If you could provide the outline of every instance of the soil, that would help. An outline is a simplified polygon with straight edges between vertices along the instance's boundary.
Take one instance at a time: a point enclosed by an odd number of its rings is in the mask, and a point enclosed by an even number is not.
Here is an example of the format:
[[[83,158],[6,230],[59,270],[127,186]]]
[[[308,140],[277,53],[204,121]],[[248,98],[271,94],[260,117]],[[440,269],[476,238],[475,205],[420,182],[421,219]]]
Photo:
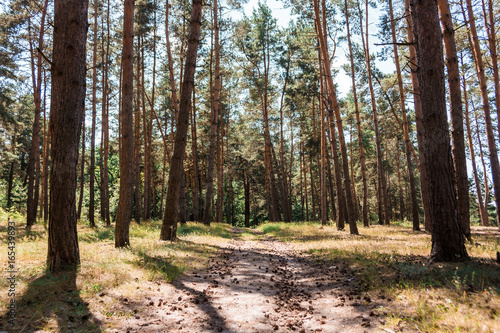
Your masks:
[[[235,237],[228,245],[220,249],[217,256],[211,259],[208,267],[204,270],[185,275],[171,283],[156,282],[155,289],[143,292],[134,299],[122,298],[115,312],[132,313],[127,317],[106,319],[107,331],[126,332],[240,332],[244,333],[257,332],[365,332],[382,331],[378,327],[385,323],[384,314],[377,309],[389,300],[382,296],[375,300],[363,293],[350,268],[344,262],[316,262],[308,254],[299,253],[290,245],[263,234],[259,235],[260,240],[242,240],[239,236],[244,231],[234,227],[232,231]]]

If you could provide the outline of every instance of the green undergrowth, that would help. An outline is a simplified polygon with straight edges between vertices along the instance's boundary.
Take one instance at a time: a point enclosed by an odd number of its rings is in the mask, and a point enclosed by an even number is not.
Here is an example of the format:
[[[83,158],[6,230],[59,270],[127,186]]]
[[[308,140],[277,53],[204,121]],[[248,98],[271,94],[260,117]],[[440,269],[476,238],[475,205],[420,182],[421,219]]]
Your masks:
[[[404,224],[388,226],[373,226],[369,228],[360,227],[359,231],[360,235],[350,235],[348,231],[339,231],[333,226],[321,226],[320,224],[271,223],[259,226],[259,230],[278,239],[289,242],[302,251],[310,254],[314,260],[326,265],[346,264],[355,275],[358,289],[380,303],[379,310],[388,315],[387,328],[394,330],[405,329],[429,332],[500,332],[500,266],[495,261],[496,251],[500,250],[500,235],[497,228],[473,227],[473,242],[465,244],[472,260],[468,262],[428,264],[431,243],[430,236],[422,232],[414,232]]]

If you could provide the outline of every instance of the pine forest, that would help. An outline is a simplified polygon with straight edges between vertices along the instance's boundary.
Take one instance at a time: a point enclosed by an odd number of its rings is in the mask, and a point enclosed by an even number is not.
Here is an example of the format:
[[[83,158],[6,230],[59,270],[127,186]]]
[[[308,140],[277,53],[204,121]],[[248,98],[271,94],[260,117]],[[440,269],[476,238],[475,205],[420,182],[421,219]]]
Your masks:
[[[0,331],[28,332],[500,332],[500,78],[498,60],[500,49],[500,1],[494,0],[152,0],[3,0],[0,6],[0,256],[1,263]]]

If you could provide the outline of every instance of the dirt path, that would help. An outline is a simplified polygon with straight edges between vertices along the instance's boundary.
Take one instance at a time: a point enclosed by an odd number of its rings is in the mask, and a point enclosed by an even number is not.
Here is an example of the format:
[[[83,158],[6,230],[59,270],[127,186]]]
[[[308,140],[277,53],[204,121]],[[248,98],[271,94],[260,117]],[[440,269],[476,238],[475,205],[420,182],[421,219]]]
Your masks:
[[[377,327],[385,320],[374,309],[381,305],[362,294],[349,267],[340,262],[334,265],[314,262],[311,258],[294,250],[292,246],[261,234],[259,241],[244,241],[238,237],[242,230],[233,229],[235,239],[226,247],[221,249],[218,257],[211,259],[209,267],[203,271],[184,276],[170,285],[160,285],[157,292],[140,300],[122,300],[124,311],[133,309],[134,316],[114,323],[113,327],[121,327],[116,331],[141,332],[295,332],[365,332],[380,331]]]

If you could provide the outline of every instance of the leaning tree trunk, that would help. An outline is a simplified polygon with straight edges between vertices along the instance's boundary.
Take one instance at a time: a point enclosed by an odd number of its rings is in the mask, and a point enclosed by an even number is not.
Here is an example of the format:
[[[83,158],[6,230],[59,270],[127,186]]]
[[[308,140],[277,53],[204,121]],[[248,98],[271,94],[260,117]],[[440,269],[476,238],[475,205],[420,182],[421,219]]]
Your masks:
[[[331,71],[328,53],[324,32],[322,30],[320,21],[318,0],[314,0],[314,11],[317,35],[320,46],[320,51],[322,54],[323,66],[327,80],[327,86],[329,98],[331,99],[332,105],[335,115],[337,126],[343,166],[345,186],[347,213],[347,220],[350,226],[350,234],[358,234],[354,211],[352,193],[352,187],[349,175],[350,174],[349,169],[346,146],[341,117],[336,92],[331,73]],[[343,208],[340,206],[339,210]]]
[[[78,147],[83,118],[86,82],[86,45],[88,0],[54,0],[54,29],[53,38],[51,112],[49,130],[51,134],[51,161],[52,165],[50,173],[50,208],[48,234],[48,248],[47,263],[51,272],[56,272],[68,267],[75,268],[80,262],[77,232],[76,204],[76,169],[78,158]]]
[[[427,174],[429,178],[430,206],[430,215],[432,227],[432,247],[430,260],[435,262],[465,260],[469,258],[465,248],[463,234],[458,212],[455,182],[446,110],[443,52],[442,40],[437,3],[433,0],[412,0],[411,5],[414,31],[416,36],[418,57],[418,76],[420,84],[424,134],[424,144],[423,148],[427,163]]]
[[[493,181],[494,192],[496,207],[496,215],[497,224],[500,229],[500,166],[497,151],[495,135],[493,129],[487,83],[482,55],[479,42],[471,0],[466,0],[468,15],[468,19],[472,41],[471,45],[470,45],[476,66],[475,65],[479,81],[479,86],[483,103],[484,117],[486,128],[487,139],[489,151],[490,163],[491,170]]]
[[[202,0],[193,0],[188,44],[184,74],[182,85],[178,116],[174,150],[171,162],[171,167],[169,175],[165,208],[160,237],[161,240],[173,240],[176,238],[177,223],[177,215],[179,207],[180,189],[180,183],[183,170],[183,166],[189,121],[190,105],[191,96],[194,84],[194,78],[200,33],[202,5]]]

